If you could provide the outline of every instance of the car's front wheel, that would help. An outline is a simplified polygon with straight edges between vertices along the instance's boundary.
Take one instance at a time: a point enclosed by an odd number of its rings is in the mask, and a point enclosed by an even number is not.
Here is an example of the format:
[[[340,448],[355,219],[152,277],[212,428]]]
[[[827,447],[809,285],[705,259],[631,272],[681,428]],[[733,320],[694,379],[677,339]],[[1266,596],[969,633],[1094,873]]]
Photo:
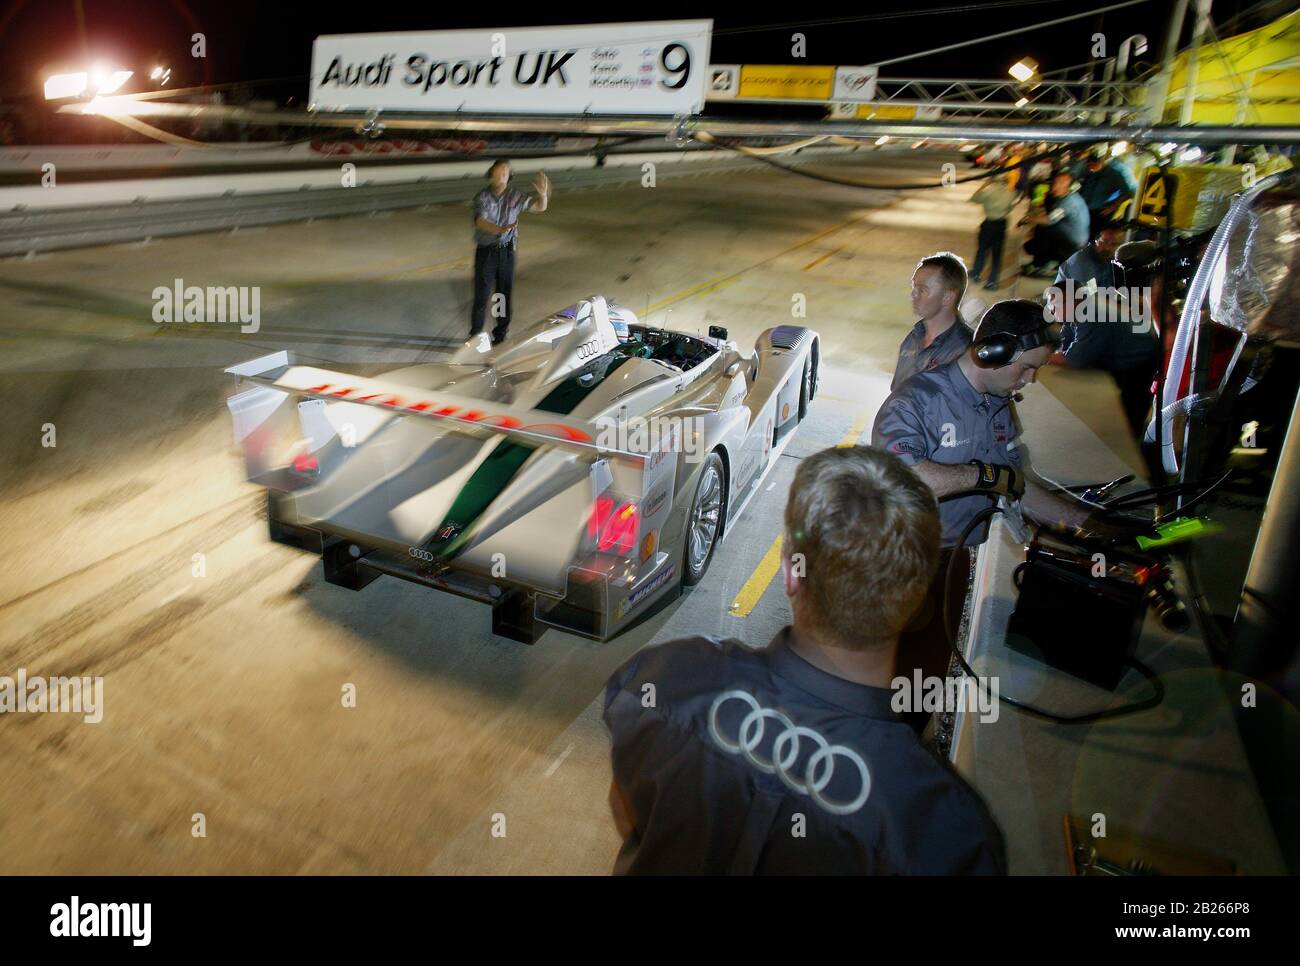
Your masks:
[[[697,584],[702,580],[710,564],[722,526],[725,503],[725,470],[721,459],[716,452],[710,453],[700,472],[693,502],[686,522],[683,579],[685,586]]]

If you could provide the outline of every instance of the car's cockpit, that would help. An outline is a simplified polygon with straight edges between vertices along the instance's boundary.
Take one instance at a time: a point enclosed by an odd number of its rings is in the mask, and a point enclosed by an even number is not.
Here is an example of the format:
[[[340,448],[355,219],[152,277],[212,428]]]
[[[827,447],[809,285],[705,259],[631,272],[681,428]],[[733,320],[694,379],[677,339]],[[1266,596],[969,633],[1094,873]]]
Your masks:
[[[689,371],[710,358],[719,351],[715,344],[692,336],[639,325],[630,325],[628,329],[628,337],[625,342],[621,342],[615,351],[660,363],[672,369],[683,372]]]

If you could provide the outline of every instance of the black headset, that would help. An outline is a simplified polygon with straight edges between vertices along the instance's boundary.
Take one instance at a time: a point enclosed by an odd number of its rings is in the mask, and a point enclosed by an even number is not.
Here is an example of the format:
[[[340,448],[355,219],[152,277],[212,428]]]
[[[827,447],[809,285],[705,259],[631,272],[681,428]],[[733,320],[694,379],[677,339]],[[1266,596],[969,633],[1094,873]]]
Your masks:
[[[973,344],[975,364],[981,368],[992,369],[1004,367],[1022,352],[1027,352],[1044,345],[1056,345],[1060,343],[1060,326],[1056,323],[1052,323],[1020,335],[1006,331],[998,332],[977,341]]]

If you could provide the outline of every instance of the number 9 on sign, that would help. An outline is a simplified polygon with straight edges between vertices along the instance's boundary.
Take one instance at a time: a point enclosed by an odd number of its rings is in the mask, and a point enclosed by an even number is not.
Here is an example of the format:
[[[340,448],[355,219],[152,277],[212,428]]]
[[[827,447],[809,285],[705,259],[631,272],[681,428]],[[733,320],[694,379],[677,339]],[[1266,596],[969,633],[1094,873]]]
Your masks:
[[[674,42],[665,46],[660,54],[659,60],[661,69],[667,77],[660,82],[665,89],[676,90],[683,88],[689,79],[691,70],[691,59],[689,49],[683,44]]]

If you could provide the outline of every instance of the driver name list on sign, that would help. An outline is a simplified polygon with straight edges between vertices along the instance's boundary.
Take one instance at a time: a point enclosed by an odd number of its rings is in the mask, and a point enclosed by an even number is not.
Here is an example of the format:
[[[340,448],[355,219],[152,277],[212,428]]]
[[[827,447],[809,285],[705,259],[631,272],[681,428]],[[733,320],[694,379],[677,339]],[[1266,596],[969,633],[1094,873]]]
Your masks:
[[[638,73],[631,75],[625,74],[620,63],[620,50],[608,48],[598,48],[593,53],[592,58],[590,86],[595,87],[612,87],[633,88],[638,86],[647,87],[654,84],[655,55],[658,51],[648,48],[643,50]]]
[[[317,37],[313,55],[312,103],[319,110],[379,109],[443,111],[508,111],[550,113],[695,113],[702,108],[711,21],[699,21],[502,30],[331,36]]]

